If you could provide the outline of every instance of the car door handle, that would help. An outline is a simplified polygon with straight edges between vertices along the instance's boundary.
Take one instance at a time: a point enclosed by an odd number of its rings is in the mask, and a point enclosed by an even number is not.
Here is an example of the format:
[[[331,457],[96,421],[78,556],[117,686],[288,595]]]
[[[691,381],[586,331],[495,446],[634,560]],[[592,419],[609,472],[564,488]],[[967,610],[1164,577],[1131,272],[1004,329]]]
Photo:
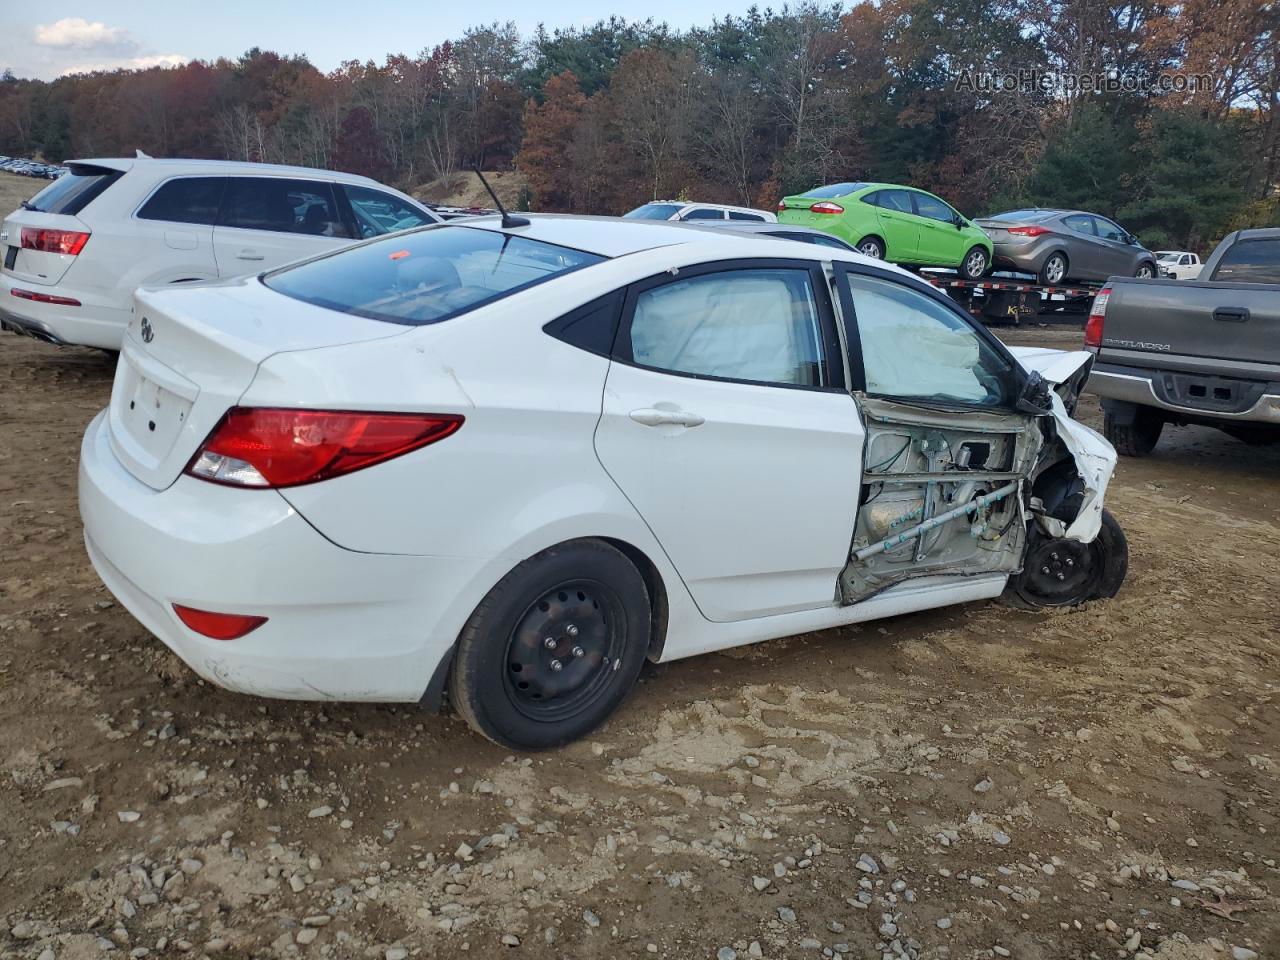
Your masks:
[[[1247,308],[1233,307],[1220,307],[1213,310],[1212,316],[1216,320],[1226,322],[1247,322],[1250,317],[1250,312]]]
[[[651,408],[641,408],[630,412],[629,416],[636,422],[646,426],[677,425],[688,427],[695,427],[701,425],[705,422],[705,417],[686,411],[666,410]]]
[[[260,261],[265,259],[265,255],[257,252],[251,249],[242,249],[236,254],[236,258],[243,260]]]

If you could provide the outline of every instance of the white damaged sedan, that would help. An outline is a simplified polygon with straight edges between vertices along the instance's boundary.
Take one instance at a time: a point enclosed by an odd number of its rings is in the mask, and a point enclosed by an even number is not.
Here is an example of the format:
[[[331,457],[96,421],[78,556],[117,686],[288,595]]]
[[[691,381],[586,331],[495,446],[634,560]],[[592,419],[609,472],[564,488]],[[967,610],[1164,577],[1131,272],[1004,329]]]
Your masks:
[[[622,702],[646,660],[665,661],[781,636],[998,596],[1021,606],[1067,606],[1116,594],[1127,571],[1127,543],[1102,501],[1117,458],[1104,439],[1069,416],[1091,359],[1087,352],[1011,351],[931,285],[885,263],[811,244],[604,218],[536,216],[527,221],[485,217],[396,234],[255,277],[138,291],[109,406],[89,425],[81,451],[80,500],[88,552],[103,581],[130,612],[205,679],[236,691],[283,698],[450,703],[484,736],[517,749],[551,748],[588,733]]]

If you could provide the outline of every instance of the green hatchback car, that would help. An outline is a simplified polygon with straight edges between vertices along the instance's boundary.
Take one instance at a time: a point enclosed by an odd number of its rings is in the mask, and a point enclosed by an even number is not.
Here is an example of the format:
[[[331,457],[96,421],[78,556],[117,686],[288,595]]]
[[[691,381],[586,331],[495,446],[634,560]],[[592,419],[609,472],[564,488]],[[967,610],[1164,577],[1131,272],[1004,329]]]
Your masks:
[[[919,189],[891,184],[848,182],[818,187],[802,194],[784,198],[778,205],[778,222],[817,228],[845,240],[867,256],[903,264],[955,268],[967,279],[975,280],[985,275],[992,263],[993,247],[986,233],[939,198]]]

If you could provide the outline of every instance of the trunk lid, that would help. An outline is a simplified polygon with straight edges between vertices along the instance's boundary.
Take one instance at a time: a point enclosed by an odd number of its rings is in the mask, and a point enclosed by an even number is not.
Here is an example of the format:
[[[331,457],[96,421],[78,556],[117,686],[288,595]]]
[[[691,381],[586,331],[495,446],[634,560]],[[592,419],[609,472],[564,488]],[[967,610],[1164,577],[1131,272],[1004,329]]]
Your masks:
[[[1280,365],[1280,284],[1243,283],[1161,279],[1143,280],[1113,278],[1102,333],[1102,356],[1116,351],[1197,357],[1205,359]]]
[[[401,335],[417,328],[361,318],[306,304],[269,290],[255,277],[139,290],[120,355],[109,410],[111,444],[118,459],[136,478],[156,489],[164,489],[176,480],[227,409],[235,405],[253,380],[262,361],[276,353],[319,348]]]
[[[43,212],[19,208],[6,217],[0,230],[4,273],[18,282],[43,286],[54,285],[61,281],[78,256],[37,250],[22,247],[22,229],[49,229],[85,233],[90,233],[89,227],[76,216]],[[86,247],[93,241],[91,236],[86,243]]]

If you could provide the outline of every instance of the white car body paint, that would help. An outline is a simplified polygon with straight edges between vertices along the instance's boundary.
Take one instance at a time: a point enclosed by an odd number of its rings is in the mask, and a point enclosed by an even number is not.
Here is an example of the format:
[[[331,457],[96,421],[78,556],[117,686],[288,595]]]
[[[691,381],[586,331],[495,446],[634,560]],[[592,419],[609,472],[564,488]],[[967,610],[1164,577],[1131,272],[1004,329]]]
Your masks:
[[[616,362],[552,338],[541,329],[549,320],[633,282],[696,264],[755,257],[822,263],[837,259],[895,272],[860,255],[788,241],[610,219],[535,217],[522,233],[614,258],[516,293],[445,322],[415,327],[353,317],[280,295],[252,277],[195,287],[140,290],[125,340],[111,406],[88,426],[80,457],[80,504],[89,555],[105,583],[128,610],[205,679],[242,692],[278,698],[413,701],[422,697],[478,603],[516,564],[546,548],[584,536],[621,541],[650,559],[669,605],[664,661],[772,638],[1000,595],[1007,577],[933,575],[899,583],[861,602],[841,607],[834,599],[837,577],[848,556],[860,480],[863,426],[848,392],[811,392],[673,377]],[[464,427],[440,443],[334,479],[280,490],[230,488],[182,472],[227,407],[236,405],[462,414]],[[1091,489],[1090,506],[1072,526],[1071,536],[1092,539],[1115,456],[1103,439],[1070,419],[1057,400],[1053,414]],[[180,622],[172,604],[266,616],[268,622],[240,640],[215,642]],[[696,429],[639,426],[629,412],[669,402],[707,418]],[[141,398],[178,418],[151,430],[133,406]],[[1041,350],[1023,362],[1060,372],[1070,355]],[[431,229],[499,229],[496,219]],[[780,498],[786,501],[775,516],[756,515]],[[787,420],[806,423],[799,432],[786,431]]]
[[[1076,519],[1065,528],[1065,537],[1087,543],[1096,538],[1101,526],[1105,493],[1118,461],[1118,455],[1110,443],[1098,432],[1071,417],[1057,392],[1050,391],[1055,419],[1063,442],[1074,458],[1079,473],[1086,487],[1084,501]],[[1037,371],[1052,385],[1063,383],[1094,357],[1086,351],[1059,351],[1042,348],[1009,347],[1010,351],[1028,370]]]

